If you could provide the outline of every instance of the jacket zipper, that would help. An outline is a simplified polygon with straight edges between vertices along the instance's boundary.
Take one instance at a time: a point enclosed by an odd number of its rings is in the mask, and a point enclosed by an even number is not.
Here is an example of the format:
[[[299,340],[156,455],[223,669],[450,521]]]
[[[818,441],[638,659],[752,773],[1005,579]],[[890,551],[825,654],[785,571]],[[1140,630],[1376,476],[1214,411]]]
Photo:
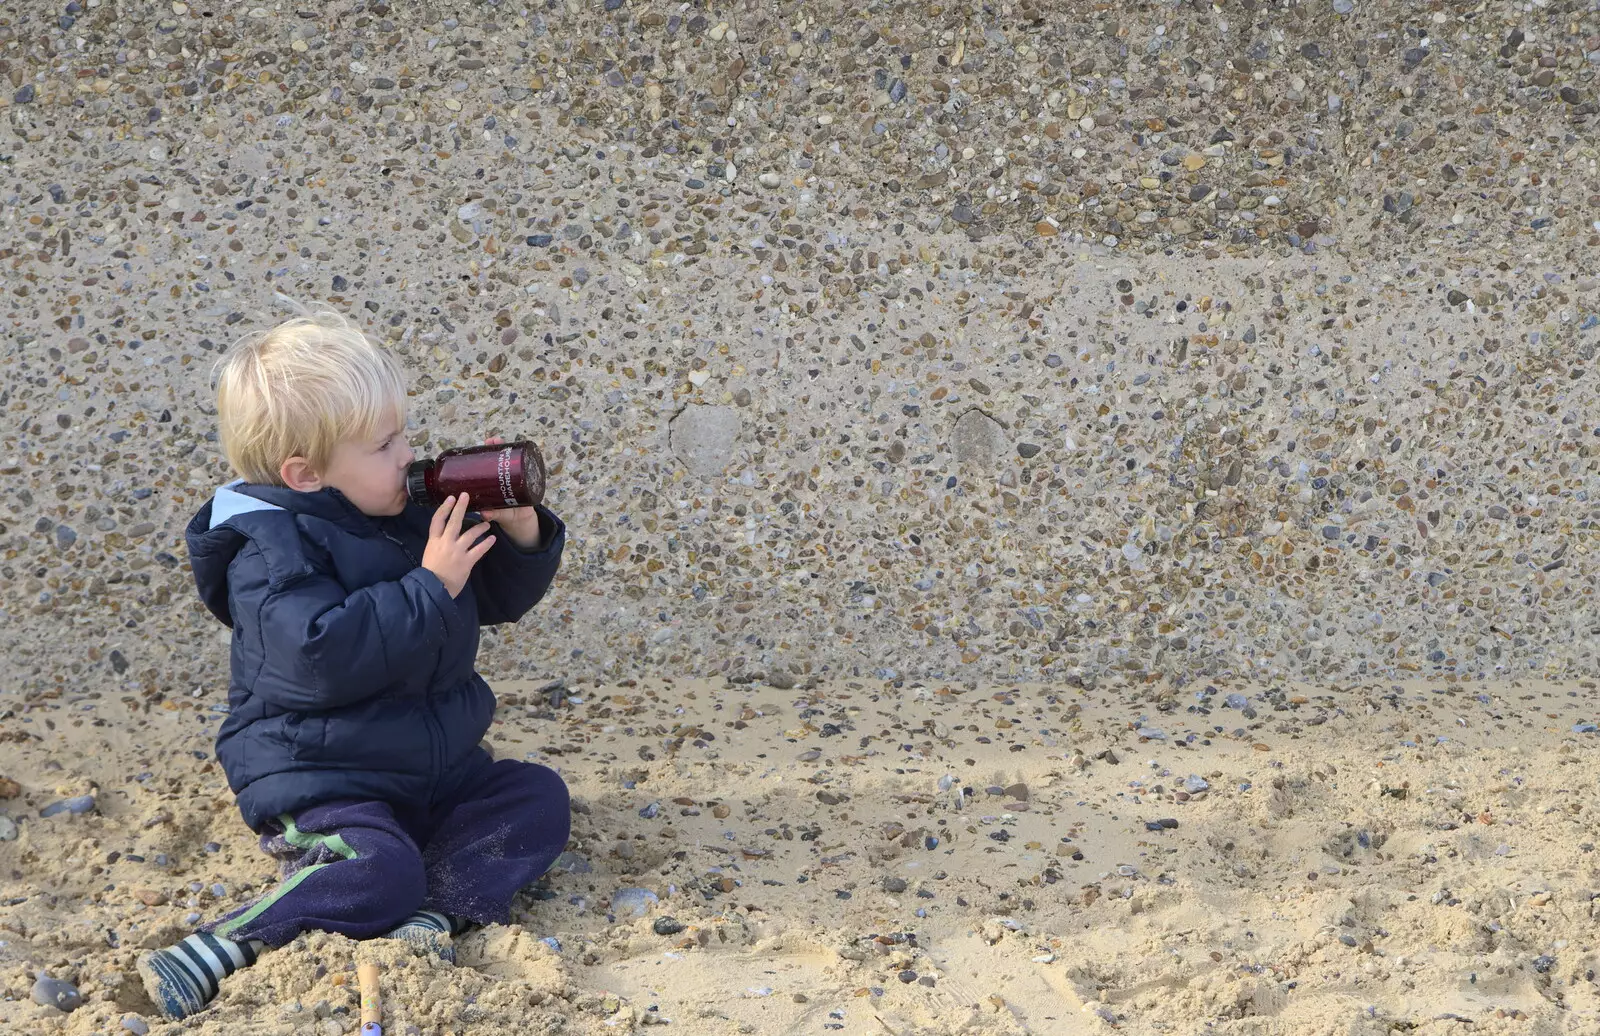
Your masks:
[[[400,548],[410,563],[415,567],[421,567],[421,562],[410,550],[403,541],[392,535],[385,529],[374,524],[382,536]]]
[[[378,531],[387,539],[399,547],[413,566],[420,566],[420,562],[410,550],[403,541],[394,536],[382,527],[378,527]]]
[[[431,776],[429,784],[428,799],[430,806],[436,795],[444,764],[444,733],[435,713],[432,700],[433,695],[430,689],[425,695],[425,717],[430,733],[430,764]],[[388,530],[374,522],[374,524],[385,538],[399,547],[413,566],[420,566],[420,562],[402,540],[390,534]]]
[[[425,709],[426,720],[429,725],[432,761],[428,793],[428,805],[431,807],[437,795],[444,764],[444,732],[436,716],[430,696]]]

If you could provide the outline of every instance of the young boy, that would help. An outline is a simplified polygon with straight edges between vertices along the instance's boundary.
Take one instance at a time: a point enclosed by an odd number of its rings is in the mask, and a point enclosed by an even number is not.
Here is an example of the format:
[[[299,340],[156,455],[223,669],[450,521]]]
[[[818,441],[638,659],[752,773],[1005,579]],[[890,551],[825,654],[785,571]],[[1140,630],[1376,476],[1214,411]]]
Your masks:
[[[491,758],[480,746],[495,709],[495,696],[474,668],[480,625],[515,622],[543,597],[556,572],[566,538],[561,520],[543,507],[483,510],[484,523],[462,527],[471,501],[453,497],[431,514],[407,501],[403,477],[414,456],[404,437],[406,392],[397,361],[340,315],[319,313],[298,318],[235,345],[218,367],[218,415],[223,448],[240,479],[221,488],[187,527],[186,538],[200,598],[232,630],[230,714],[218,733],[217,752],[246,822],[284,863],[285,880],[272,892],[168,948],[145,954],[137,967],[152,998],[165,1016],[177,1020],[204,1008],[226,976],[309,929],[331,930],[357,939],[385,935],[453,960],[449,937],[471,923],[508,923],[513,896],[544,873],[567,843],[570,821],[568,791],[557,773],[539,765]]]

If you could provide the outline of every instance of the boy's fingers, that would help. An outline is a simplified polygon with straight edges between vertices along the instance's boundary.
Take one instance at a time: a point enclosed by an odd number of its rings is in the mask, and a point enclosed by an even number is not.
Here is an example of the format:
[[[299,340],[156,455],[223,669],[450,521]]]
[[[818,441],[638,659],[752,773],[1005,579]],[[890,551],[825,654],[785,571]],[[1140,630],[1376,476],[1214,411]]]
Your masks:
[[[477,543],[472,546],[467,553],[468,559],[475,564],[493,545],[496,538],[492,535],[484,537]]]
[[[469,543],[480,538],[490,531],[490,526],[486,521],[473,526],[463,531],[460,535],[460,539],[464,542]]]
[[[430,538],[437,538],[441,536],[446,526],[447,516],[453,508],[454,500],[448,497],[435,511],[430,524]]]
[[[466,511],[467,493],[461,493],[454,496],[453,501],[447,502],[448,511],[446,516],[445,527],[451,534],[460,535]]]

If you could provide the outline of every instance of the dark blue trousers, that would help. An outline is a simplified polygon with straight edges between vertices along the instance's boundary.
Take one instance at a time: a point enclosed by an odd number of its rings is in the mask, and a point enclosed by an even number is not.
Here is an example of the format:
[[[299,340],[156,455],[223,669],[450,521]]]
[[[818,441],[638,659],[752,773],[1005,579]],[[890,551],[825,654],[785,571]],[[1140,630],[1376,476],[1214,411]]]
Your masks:
[[[511,760],[491,762],[449,800],[433,807],[365,801],[335,801],[284,817],[262,839],[262,848],[284,862],[284,881],[270,893],[202,929],[232,940],[257,939],[277,948],[305,930],[326,930],[358,939],[384,934],[421,908],[480,923],[508,923],[513,896],[545,873],[565,847],[570,833],[570,796],[560,776],[545,766]]]

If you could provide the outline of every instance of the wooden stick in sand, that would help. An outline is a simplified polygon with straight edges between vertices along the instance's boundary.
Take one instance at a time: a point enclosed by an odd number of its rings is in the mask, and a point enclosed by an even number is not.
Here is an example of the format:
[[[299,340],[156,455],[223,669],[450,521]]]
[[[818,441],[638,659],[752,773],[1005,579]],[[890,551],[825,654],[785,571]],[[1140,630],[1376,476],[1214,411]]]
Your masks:
[[[371,962],[358,964],[358,975],[360,998],[361,1036],[382,1036],[381,1020],[382,1010],[379,981],[379,968],[377,964]]]

